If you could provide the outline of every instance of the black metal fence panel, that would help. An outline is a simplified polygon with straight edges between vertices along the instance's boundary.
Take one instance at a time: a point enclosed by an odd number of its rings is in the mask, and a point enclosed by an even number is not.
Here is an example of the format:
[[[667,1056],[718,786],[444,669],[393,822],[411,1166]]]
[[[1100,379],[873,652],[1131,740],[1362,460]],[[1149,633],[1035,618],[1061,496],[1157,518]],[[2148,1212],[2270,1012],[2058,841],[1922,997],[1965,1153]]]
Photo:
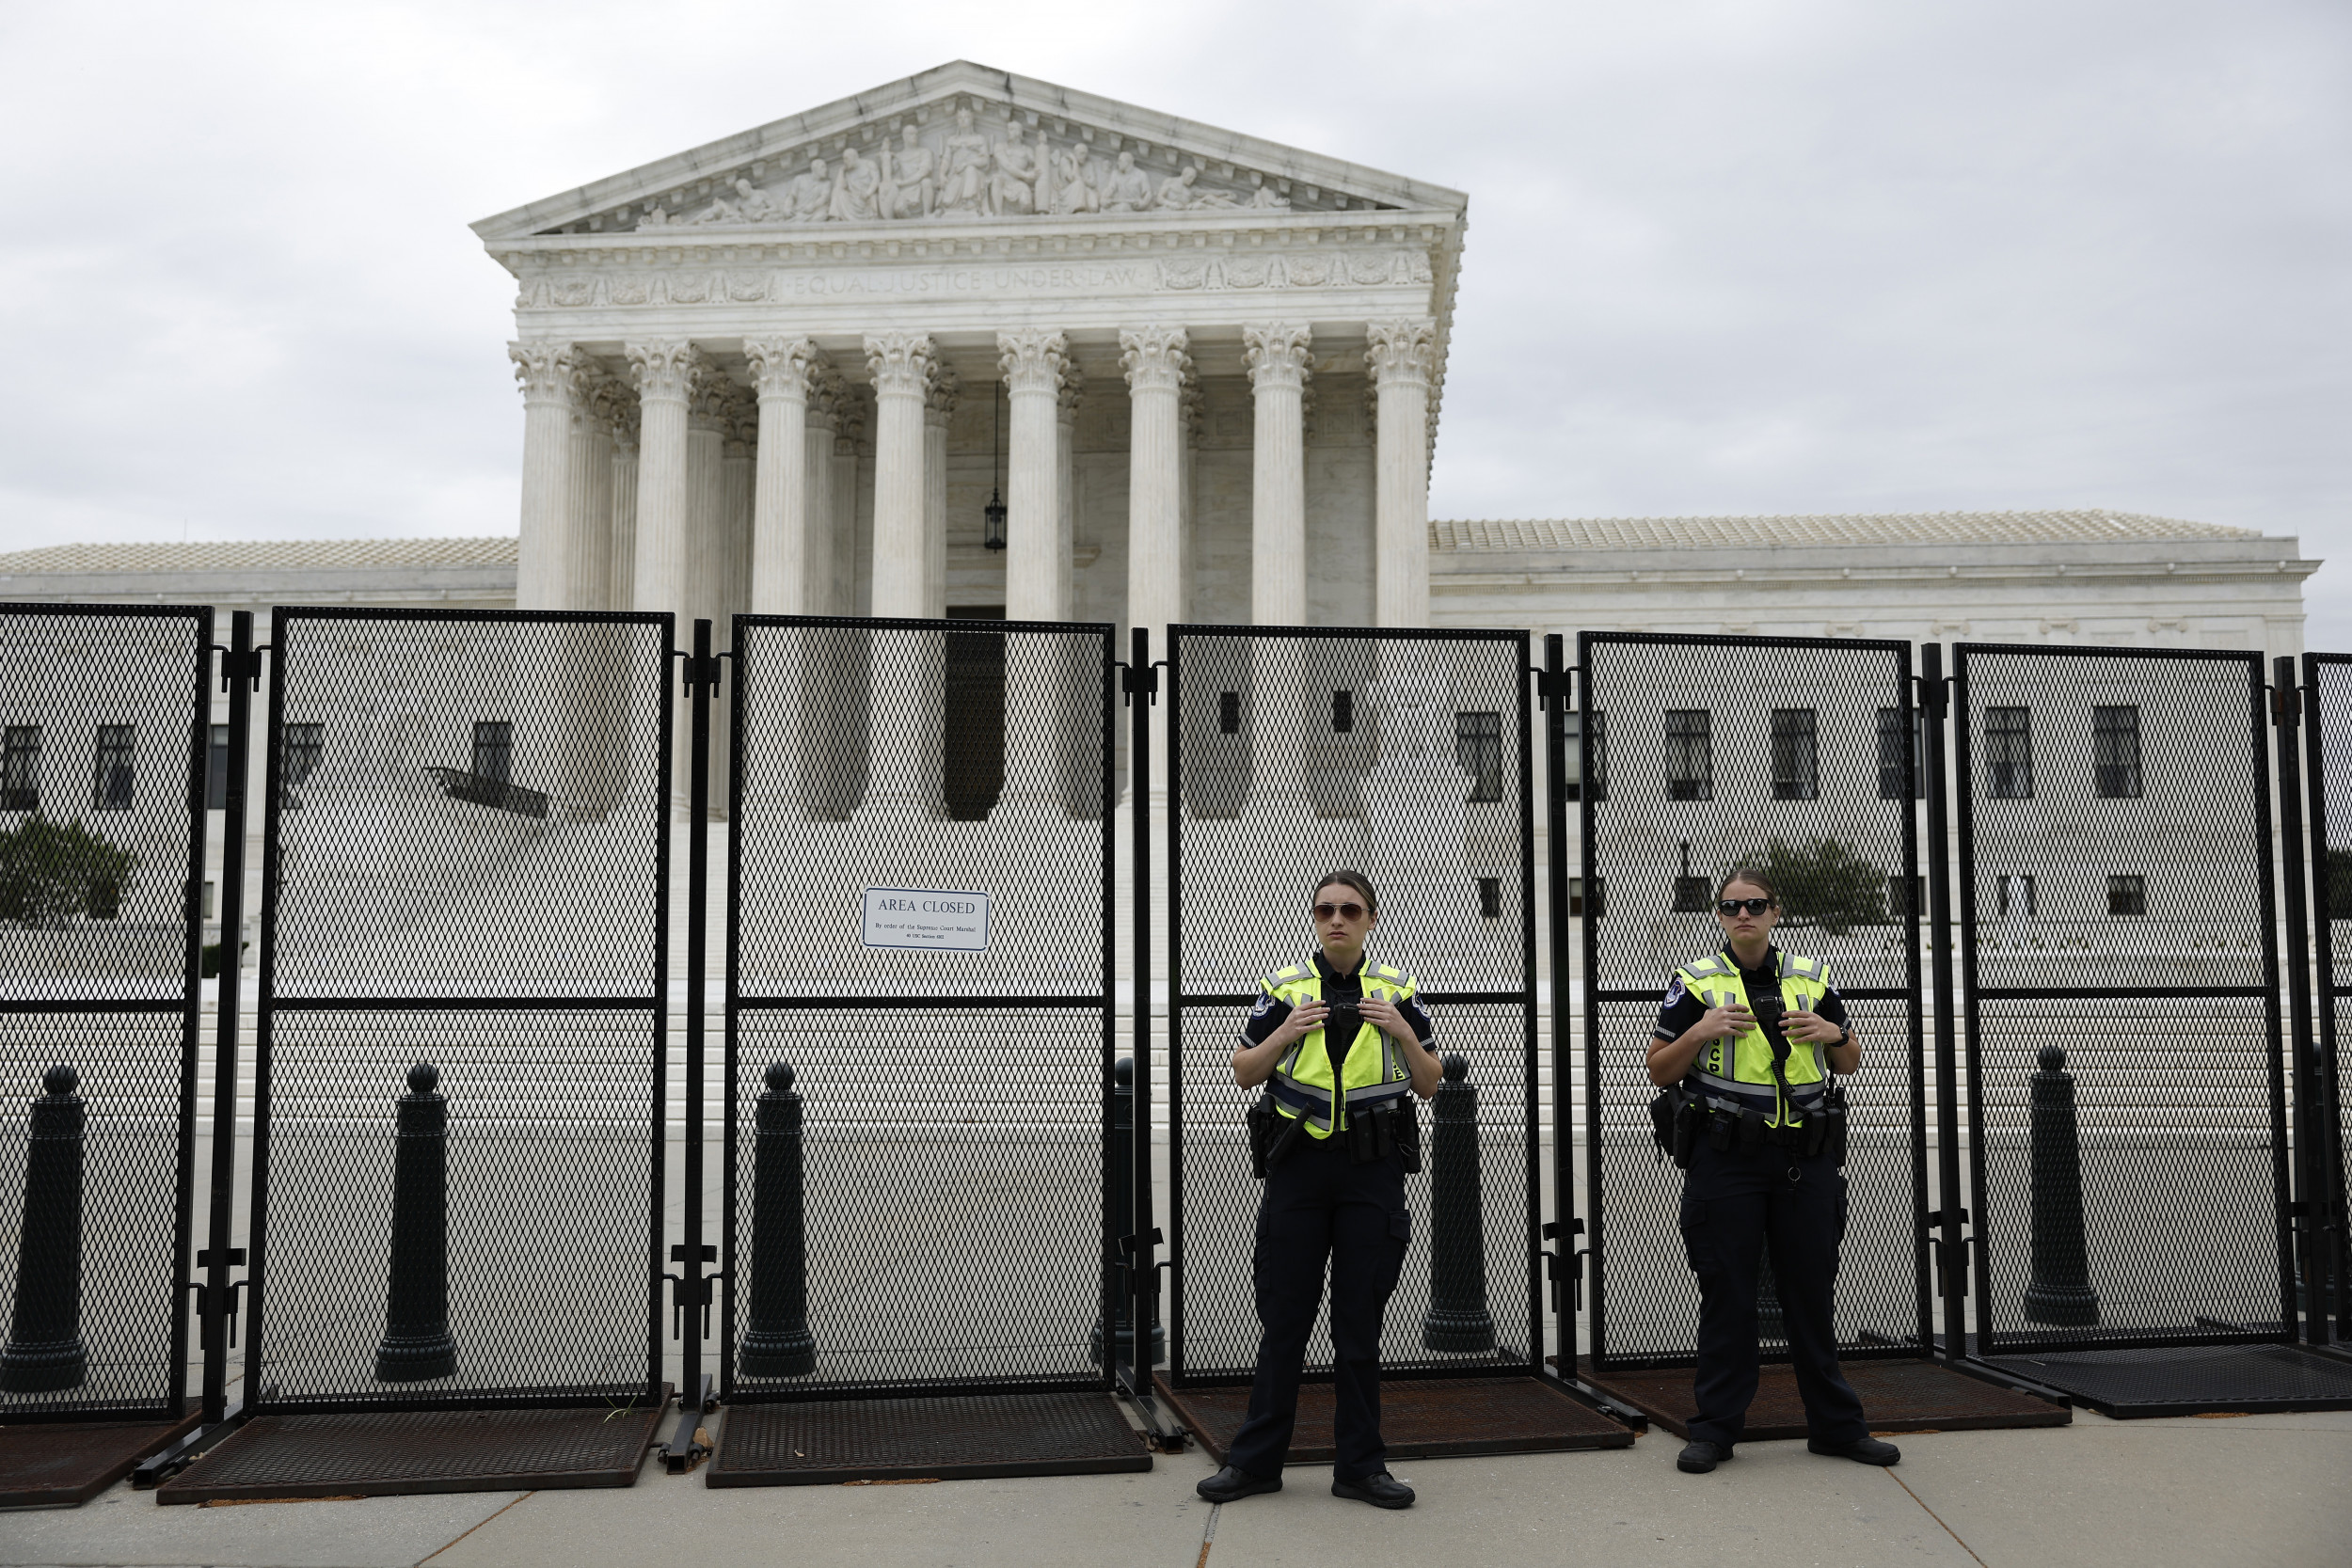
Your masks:
[[[2280,1006],[2265,673],[2254,653],[1962,645],[1955,647],[1953,725],[1973,1223],[1977,1243],[1976,1327],[1979,1354],[2280,1338],[2287,1261]]]
[[[185,1295],[195,1143],[211,612],[201,608],[0,606],[0,1422],[180,1415],[189,1344]]]
[[[2306,654],[2303,673],[2307,697],[2308,838],[2311,849],[2312,933],[2315,950],[2317,1056],[2312,1077],[2314,1090],[2328,1098],[2306,1108],[2297,1124],[2315,1146],[2306,1157],[2311,1187],[2299,1196],[2323,1207],[2315,1216],[2326,1258],[2303,1262],[2305,1311],[2329,1317],[2335,1340],[2352,1339],[2352,1237],[2347,1235],[2347,1149],[2352,1148],[2352,1095],[2341,1045],[2352,1027],[2352,655]]]
[[[660,1386],[663,1122],[667,1057],[672,624],[666,615],[285,609],[276,612],[267,774],[246,1390],[249,1411],[643,1402]]]
[[[1835,1319],[1842,1355],[1921,1354],[1932,1331],[1925,1235],[1927,1138],[1919,916],[1924,905],[1915,807],[1920,789],[1910,645],[1893,641],[1581,633],[1577,706],[1582,868],[1571,906],[1583,927],[1584,1212],[1592,1258],[1587,1327],[1597,1365],[1671,1365],[1694,1358],[1699,1296],[1677,1226],[1683,1176],[1653,1143],[1646,1053],[1673,970],[1719,950],[1724,940],[1713,912],[1717,885],[1734,866],[1756,866],[1772,874],[1784,910],[1775,944],[1823,960],[1865,1045],[1861,1070],[1850,1077],[1849,1206]],[[1767,1358],[1786,1354],[1772,1300],[1759,1310]]]
[[[728,878],[723,1390],[730,1402],[1109,1387],[1099,1331],[1105,1304],[1106,1130],[1113,1069],[1112,830],[1113,628],[1093,624],[743,617],[735,622]]]
[[[1460,1053],[1476,1094],[1475,1189],[1459,1212],[1433,1214],[1438,1132],[1431,1106],[1422,1108],[1424,1174],[1406,1180],[1414,1229],[1401,1282],[1388,1307],[1381,1355],[1384,1374],[1538,1370],[1542,1358],[1534,922],[1530,647],[1524,632],[1272,628],[1180,626],[1169,628],[1166,796],[1169,925],[1170,1375],[1178,1384],[1236,1380],[1253,1369],[1260,1334],[1250,1274],[1260,1183],[1251,1178],[1244,1117],[1254,1095],[1234,1087],[1229,1057],[1264,976],[1317,950],[1310,909],[1316,878],[1339,866],[1365,872],[1377,891],[1381,914],[1366,954],[1416,975],[1443,1054]],[[1433,1351],[1427,1343],[1439,1228],[1458,1244],[1463,1212],[1475,1215],[1475,1247],[1449,1252],[1462,1273],[1444,1291],[1454,1313],[1473,1296],[1493,1323],[1488,1347]],[[1327,1323],[1310,1348],[1310,1369],[1328,1368]],[[1439,1341],[1460,1346],[1457,1315]]]

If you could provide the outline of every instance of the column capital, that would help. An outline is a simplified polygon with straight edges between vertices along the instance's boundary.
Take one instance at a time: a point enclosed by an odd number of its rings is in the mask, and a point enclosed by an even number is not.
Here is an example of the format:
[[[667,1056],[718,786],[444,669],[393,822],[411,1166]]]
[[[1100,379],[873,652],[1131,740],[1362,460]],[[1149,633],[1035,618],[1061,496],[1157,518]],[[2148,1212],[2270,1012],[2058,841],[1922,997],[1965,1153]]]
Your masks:
[[[726,443],[725,456],[747,456],[757,447],[760,398],[750,389],[729,380],[721,394],[721,417]]]
[[[694,428],[724,431],[729,423],[733,400],[739,389],[707,355],[697,350],[688,388],[689,413]]]
[[[1188,335],[1183,326],[1156,325],[1135,329],[1121,329],[1118,337],[1122,351],[1120,364],[1132,391],[1176,390],[1192,375],[1192,362],[1188,351]]]
[[[743,347],[759,398],[807,398],[811,392],[818,371],[825,364],[824,357],[809,338],[776,336],[745,341]]]
[[[929,386],[925,393],[927,418],[944,424],[951,415],[961,398],[961,382],[955,372],[944,364],[934,361]]]
[[[1057,398],[1060,418],[1068,421],[1074,418],[1084,391],[1085,375],[1074,358],[1065,360]]]
[[[688,402],[701,356],[693,343],[686,341],[627,343],[625,348],[642,400],[684,404]]]
[[[507,350],[526,404],[544,402],[569,403],[570,380],[574,364],[573,346],[567,342],[523,341],[508,342]]]
[[[1366,324],[1368,344],[1365,356],[1367,373],[1375,386],[1427,386],[1435,372],[1435,322],[1424,318],[1404,318]]]
[[[1244,362],[1249,372],[1253,392],[1272,388],[1302,388],[1312,374],[1311,331],[1306,325],[1244,327]]]
[[[937,359],[935,345],[928,335],[906,333],[867,334],[864,339],[864,346],[877,396],[905,396],[921,398],[929,395]]]
[[[1000,365],[1009,392],[1015,394],[1039,392],[1059,394],[1065,375],[1071,371],[1066,336],[1058,330],[1028,329],[998,333],[996,341],[1000,352]]]

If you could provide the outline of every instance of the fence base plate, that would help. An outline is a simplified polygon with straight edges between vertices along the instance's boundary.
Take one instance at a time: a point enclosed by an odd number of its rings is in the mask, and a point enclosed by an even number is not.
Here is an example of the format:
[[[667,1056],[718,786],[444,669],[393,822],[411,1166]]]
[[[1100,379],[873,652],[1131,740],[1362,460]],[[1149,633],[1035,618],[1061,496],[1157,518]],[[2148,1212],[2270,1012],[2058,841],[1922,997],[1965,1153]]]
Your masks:
[[[80,1505],[132,1471],[140,1460],[195,1429],[201,1421],[201,1411],[194,1411],[173,1421],[34,1423],[0,1425],[0,1508]]]
[[[333,1497],[487,1491],[631,1486],[670,1397],[665,1385],[660,1403],[632,1405],[617,1413],[606,1407],[258,1416],[156,1490],[158,1504],[288,1497]]]
[[[1841,1368],[1859,1396],[1873,1433],[1977,1430],[2068,1425],[2073,1418],[2067,1409],[1919,1359],[1845,1360]],[[1686,1440],[1696,1412],[1691,1367],[1595,1372],[1586,1357],[1578,1359],[1578,1375],[1592,1386],[1645,1413],[1657,1425]],[[1804,1414],[1791,1366],[1765,1364],[1745,1424],[1743,1442],[1796,1439],[1807,1436]]]
[[[2352,1364],[2284,1344],[2239,1344],[1991,1356],[1984,1364],[2056,1388],[2112,1418],[2130,1418],[2204,1414],[2307,1412],[2352,1409]]]
[[[1403,1459],[1630,1447],[1635,1433],[1542,1381],[1525,1376],[1384,1380],[1381,1386],[1381,1430],[1389,1458]],[[1247,1384],[1176,1388],[1155,1374],[1154,1386],[1210,1453],[1222,1465],[1246,1416],[1250,1390]],[[1327,1383],[1302,1384],[1289,1464],[1327,1465],[1335,1459],[1332,1386]]]
[[[1149,1471],[1152,1463],[1142,1434],[1127,1421],[1111,1397],[1097,1391],[734,1404],[728,1407],[716,1456],[706,1472],[707,1486],[730,1487]]]

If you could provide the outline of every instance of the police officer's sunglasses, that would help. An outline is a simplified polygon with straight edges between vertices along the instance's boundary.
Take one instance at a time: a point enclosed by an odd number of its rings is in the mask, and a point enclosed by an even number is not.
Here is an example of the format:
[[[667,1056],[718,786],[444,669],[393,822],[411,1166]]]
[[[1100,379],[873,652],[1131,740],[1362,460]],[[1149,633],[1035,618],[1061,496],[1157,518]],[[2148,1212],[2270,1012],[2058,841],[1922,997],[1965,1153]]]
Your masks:
[[[1319,903],[1313,906],[1313,916],[1319,920],[1329,920],[1335,918],[1343,918],[1352,922],[1362,917],[1365,912],[1364,905],[1351,901],[1343,903]]]
[[[1717,907],[1718,914],[1726,918],[1734,917],[1743,911],[1751,915],[1760,916],[1773,906],[1773,899],[1767,897],[1752,897],[1748,898],[1726,898],[1719,901]]]

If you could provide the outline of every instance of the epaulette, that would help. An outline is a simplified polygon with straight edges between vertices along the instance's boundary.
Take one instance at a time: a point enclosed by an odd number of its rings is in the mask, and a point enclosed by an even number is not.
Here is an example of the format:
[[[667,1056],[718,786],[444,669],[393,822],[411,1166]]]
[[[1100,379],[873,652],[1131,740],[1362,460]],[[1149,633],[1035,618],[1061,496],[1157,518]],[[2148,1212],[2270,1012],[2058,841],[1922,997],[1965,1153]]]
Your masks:
[[[1818,958],[1802,958],[1783,953],[1782,957],[1781,978],[1793,976],[1820,982],[1823,978],[1824,971],[1822,961]]]
[[[1717,955],[1682,966],[1682,972],[1693,977],[1702,978],[1717,974],[1728,974],[1731,969],[1724,960],[1721,955]]]
[[[1270,976],[1268,982],[1269,988],[1309,978],[1311,972],[1306,965],[1292,965],[1277,971]]]
[[[1383,964],[1374,964],[1371,971],[1375,976],[1402,984],[1410,984],[1410,977],[1396,968]]]

